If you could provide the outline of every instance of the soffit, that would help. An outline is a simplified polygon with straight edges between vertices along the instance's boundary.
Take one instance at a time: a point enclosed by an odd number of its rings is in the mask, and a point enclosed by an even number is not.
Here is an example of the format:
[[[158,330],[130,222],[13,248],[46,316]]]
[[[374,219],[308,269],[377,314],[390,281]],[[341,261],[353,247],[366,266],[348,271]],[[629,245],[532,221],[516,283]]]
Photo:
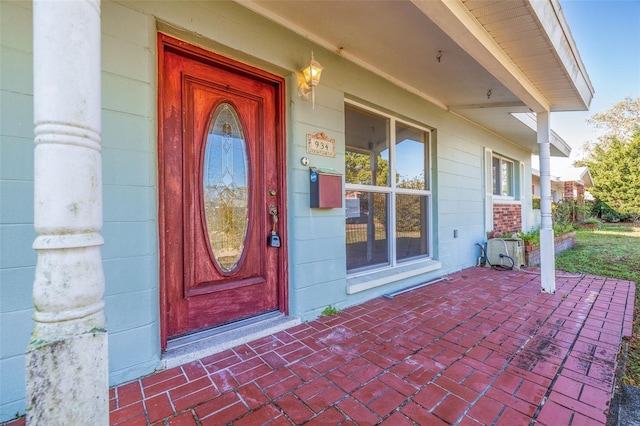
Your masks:
[[[318,1],[258,0],[239,3],[316,43],[424,98],[532,151],[537,152],[536,133],[513,117],[510,113],[540,110],[540,104],[548,104],[548,110],[587,109],[568,72],[560,69],[562,64],[550,41],[545,42],[544,29],[526,0],[495,1],[491,0],[442,2],[434,0]],[[478,50],[462,41],[478,39],[478,31],[494,45]],[[453,3],[467,15],[461,22],[446,7]],[[552,147],[552,155],[566,155],[565,150]],[[510,70],[517,69],[514,76]]]
[[[594,91],[563,15],[559,4],[556,0],[530,2],[526,0],[462,0],[463,4],[502,50],[527,77],[550,103],[551,111],[587,110]]]

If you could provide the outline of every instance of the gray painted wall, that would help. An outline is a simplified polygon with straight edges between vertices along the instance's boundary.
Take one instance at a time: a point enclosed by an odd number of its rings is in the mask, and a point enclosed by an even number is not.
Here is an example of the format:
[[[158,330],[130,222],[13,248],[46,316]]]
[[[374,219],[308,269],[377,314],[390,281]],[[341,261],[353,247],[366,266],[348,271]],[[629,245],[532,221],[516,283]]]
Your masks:
[[[31,294],[31,288],[34,278],[36,255],[31,246],[36,236],[33,227],[33,92],[31,12],[27,7],[31,4],[0,2],[0,196],[0,421],[8,419],[24,411],[25,385],[25,360],[24,355],[33,325],[31,318],[33,312]]]

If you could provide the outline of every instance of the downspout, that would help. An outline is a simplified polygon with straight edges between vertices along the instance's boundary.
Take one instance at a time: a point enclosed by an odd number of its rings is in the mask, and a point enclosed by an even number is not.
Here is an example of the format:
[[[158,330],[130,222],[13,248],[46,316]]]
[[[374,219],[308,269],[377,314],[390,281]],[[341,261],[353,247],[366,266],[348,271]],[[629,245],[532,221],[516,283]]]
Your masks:
[[[34,327],[26,355],[27,425],[109,425],[108,360],[106,321],[104,311],[104,295],[105,285],[101,253],[103,242],[102,229],[101,94],[101,25],[100,0],[57,1],[33,0],[34,119],[35,123],[34,176],[34,225],[37,236],[32,246],[38,254],[33,287]]]
[[[550,123],[550,113],[547,111],[541,113],[537,113],[537,140],[539,147],[540,170],[541,212],[540,247],[541,277],[542,292],[553,294],[556,290],[555,271],[555,261],[554,234],[552,224],[551,192],[550,163],[550,140],[551,136]]]

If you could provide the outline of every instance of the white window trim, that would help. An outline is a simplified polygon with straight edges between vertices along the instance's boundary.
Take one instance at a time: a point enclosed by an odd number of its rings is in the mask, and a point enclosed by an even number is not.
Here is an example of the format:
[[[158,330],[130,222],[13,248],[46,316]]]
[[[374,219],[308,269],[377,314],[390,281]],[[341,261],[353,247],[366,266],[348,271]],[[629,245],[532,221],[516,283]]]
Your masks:
[[[501,203],[507,203],[511,202],[520,203],[520,200],[518,200],[513,196],[505,196],[493,195],[493,197],[496,203],[500,204]]]
[[[389,154],[389,186],[351,184],[345,183],[345,191],[359,191],[383,193],[389,194],[389,210],[388,214],[389,226],[389,259],[389,264],[358,269],[351,272],[347,271],[347,293],[351,294],[380,286],[406,278],[435,270],[441,268],[441,263],[433,260],[433,226],[432,163],[431,159],[432,147],[432,129],[425,126],[401,119],[395,116],[352,100],[345,99],[345,104],[367,111],[389,120]],[[428,255],[401,261],[396,260],[396,194],[405,194],[427,196],[427,215]],[[401,123],[425,132],[427,136],[427,147],[425,173],[425,178],[428,189],[421,190],[397,188],[395,179],[396,173],[395,153],[396,145],[396,123]]]
[[[512,197],[502,197],[494,196],[494,204],[508,204],[519,205],[523,202]]]
[[[422,258],[419,260],[402,262],[400,266],[393,267],[387,266],[385,268],[368,271],[350,275],[347,276],[347,294],[353,294],[410,278],[437,270],[443,267],[441,262],[431,259]]]
[[[493,186],[492,167],[493,151],[489,148],[484,148],[484,170],[485,176],[484,176],[485,208],[485,232],[493,231]]]

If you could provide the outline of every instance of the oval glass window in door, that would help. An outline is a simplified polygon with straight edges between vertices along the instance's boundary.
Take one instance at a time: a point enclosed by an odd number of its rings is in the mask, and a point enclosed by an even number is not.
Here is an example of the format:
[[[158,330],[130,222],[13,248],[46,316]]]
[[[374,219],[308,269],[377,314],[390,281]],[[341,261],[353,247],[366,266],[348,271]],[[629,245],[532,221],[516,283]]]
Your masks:
[[[246,144],[241,123],[233,106],[227,103],[223,103],[216,108],[210,123],[205,148],[203,170],[203,183],[204,211],[209,242],[215,261],[223,272],[231,272],[237,267],[244,250],[248,227],[248,216],[249,182]]]

